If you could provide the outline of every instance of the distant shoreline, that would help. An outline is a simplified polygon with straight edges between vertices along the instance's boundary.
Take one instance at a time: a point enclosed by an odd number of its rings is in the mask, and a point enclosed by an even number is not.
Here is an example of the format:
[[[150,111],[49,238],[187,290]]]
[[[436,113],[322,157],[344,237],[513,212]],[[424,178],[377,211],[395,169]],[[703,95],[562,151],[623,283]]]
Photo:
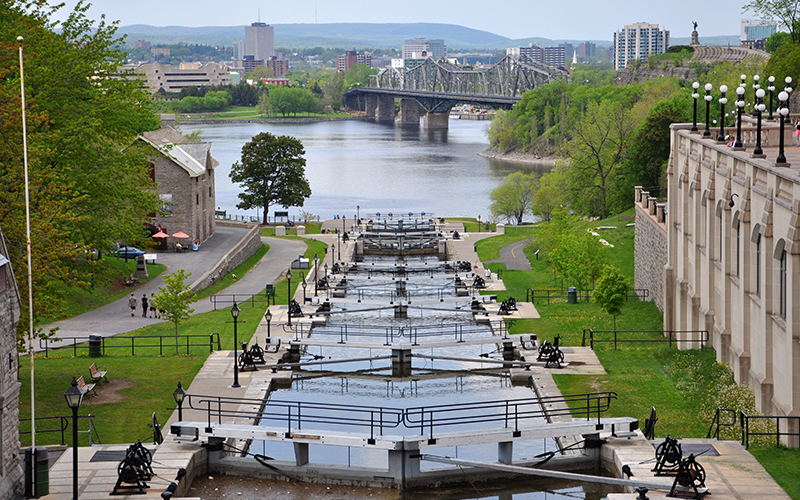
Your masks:
[[[363,120],[367,118],[360,116],[349,116],[345,117],[298,117],[276,118],[257,118],[235,119],[182,119],[178,118],[178,123],[186,125],[193,124],[220,124],[243,123],[304,123],[317,122],[338,121]]]
[[[489,149],[478,153],[479,156],[489,159],[513,163],[516,163],[549,168],[552,169],[555,165],[558,158],[552,157],[541,157],[533,155],[520,153],[509,153],[505,154]]]

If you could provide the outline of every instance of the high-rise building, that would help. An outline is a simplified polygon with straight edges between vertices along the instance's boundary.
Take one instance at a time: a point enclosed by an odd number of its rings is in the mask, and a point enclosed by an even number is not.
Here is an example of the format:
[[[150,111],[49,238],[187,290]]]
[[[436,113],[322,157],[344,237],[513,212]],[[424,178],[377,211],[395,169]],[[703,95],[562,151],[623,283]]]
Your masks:
[[[568,43],[565,42],[558,45],[558,47],[560,47],[564,48],[565,55],[565,59],[573,59],[574,47],[572,44]]]
[[[355,49],[351,51],[347,51],[343,54],[337,57],[337,70],[342,73],[346,72],[353,66],[358,63],[366,65],[368,67],[372,67],[371,53],[363,53],[359,54]]]
[[[770,20],[765,20],[741,19],[740,41],[744,42],[748,40],[760,40],[768,38],[777,31],[777,22]]]
[[[275,56],[274,41],[274,28],[265,23],[255,22],[249,27],[245,27],[245,39],[243,56],[252,55],[255,60],[262,60],[266,61]]]
[[[506,54],[517,58],[526,57],[534,62],[559,66],[564,66],[566,59],[566,49],[563,45],[550,47],[541,47],[536,43],[530,43],[528,47],[514,47],[506,49]]]
[[[634,60],[645,61],[648,56],[664,53],[669,47],[669,40],[670,32],[666,30],[660,30],[658,24],[651,24],[642,22],[624,26],[623,29],[614,33],[614,64],[615,70],[626,68],[629,62]]]
[[[578,57],[586,58],[591,57],[595,57],[596,53],[596,45],[591,42],[585,42],[578,45]]]
[[[421,54],[425,53],[424,57],[442,58],[447,56],[447,47],[443,39],[433,39],[418,38],[414,39],[407,39],[402,47],[402,59],[412,59],[414,53]]]

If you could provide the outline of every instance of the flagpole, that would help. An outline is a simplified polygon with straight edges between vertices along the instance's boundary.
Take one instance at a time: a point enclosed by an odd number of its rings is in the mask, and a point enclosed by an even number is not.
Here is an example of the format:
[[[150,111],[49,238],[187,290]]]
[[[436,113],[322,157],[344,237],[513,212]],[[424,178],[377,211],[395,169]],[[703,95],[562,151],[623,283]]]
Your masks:
[[[33,339],[34,335],[33,318],[33,296],[31,242],[30,209],[28,165],[27,144],[26,109],[24,83],[23,44],[24,38],[20,35],[17,39],[19,46],[19,55],[21,90],[21,104],[23,139],[24,173],[25,183],[26,225],[27,253],[29,317],[29,334],[28,353],[30,360],[31,424],[31,452],[35,453],[35,402],[34,379],[34,356]],[[31,460],[31,466],[35,469],[35,460]]]

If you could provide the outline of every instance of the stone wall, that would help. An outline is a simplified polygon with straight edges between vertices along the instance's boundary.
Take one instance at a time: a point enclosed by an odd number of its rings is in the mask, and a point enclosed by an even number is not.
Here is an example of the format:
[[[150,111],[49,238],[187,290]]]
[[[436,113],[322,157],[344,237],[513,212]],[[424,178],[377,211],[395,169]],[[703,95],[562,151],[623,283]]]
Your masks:
[[[0,358],[4,360],[8,357],[8,362],[3,362],[0,366],[0,500],[23,498],[23,455],[20,450],[19,431],[19,396],[21,384],[17,379],[18,369],[16,345],[16,329],[20,316],[20,299],[11,262],[0,258]],[[0,231],[0,255],[9,257],[2,232]]]
[[[248,224],[220,220],[215,223],[220,225],[250,228],[250,230],[240,242],[220,259],[216,265],[208,271],[202,275],[190,285],[191,289],[196,292],[211,285],[215,280],[231,271],[255,254],[261,247],[262,243],[260,233],[260,227]]]
[[[646,300],[652,301],[660,310],[664,311],[664,290],[663,275],[668,255],[666,228],[664,222],[658,222],[664,218],[664,206],[637,187],[635,198],[635,210],[636,214],[635,225],[635,267],[634,280],[636,289],[649,289],[649,296]]]

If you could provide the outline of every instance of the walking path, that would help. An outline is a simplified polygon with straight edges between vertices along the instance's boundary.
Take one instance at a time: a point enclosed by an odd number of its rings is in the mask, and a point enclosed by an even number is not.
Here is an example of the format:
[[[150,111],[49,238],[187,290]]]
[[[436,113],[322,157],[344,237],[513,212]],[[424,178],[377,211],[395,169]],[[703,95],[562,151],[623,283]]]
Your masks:
[[[499,251],[500,257],[497,259],[484,262],[484,264],[497,263],[501,263],[505,264],[507,270],[531,270],[532,268],[528,259],[524,252],[524,249],[527,244],[536,239],[534,238],[530,238],[524,240],[518,241],[502,247]]]

